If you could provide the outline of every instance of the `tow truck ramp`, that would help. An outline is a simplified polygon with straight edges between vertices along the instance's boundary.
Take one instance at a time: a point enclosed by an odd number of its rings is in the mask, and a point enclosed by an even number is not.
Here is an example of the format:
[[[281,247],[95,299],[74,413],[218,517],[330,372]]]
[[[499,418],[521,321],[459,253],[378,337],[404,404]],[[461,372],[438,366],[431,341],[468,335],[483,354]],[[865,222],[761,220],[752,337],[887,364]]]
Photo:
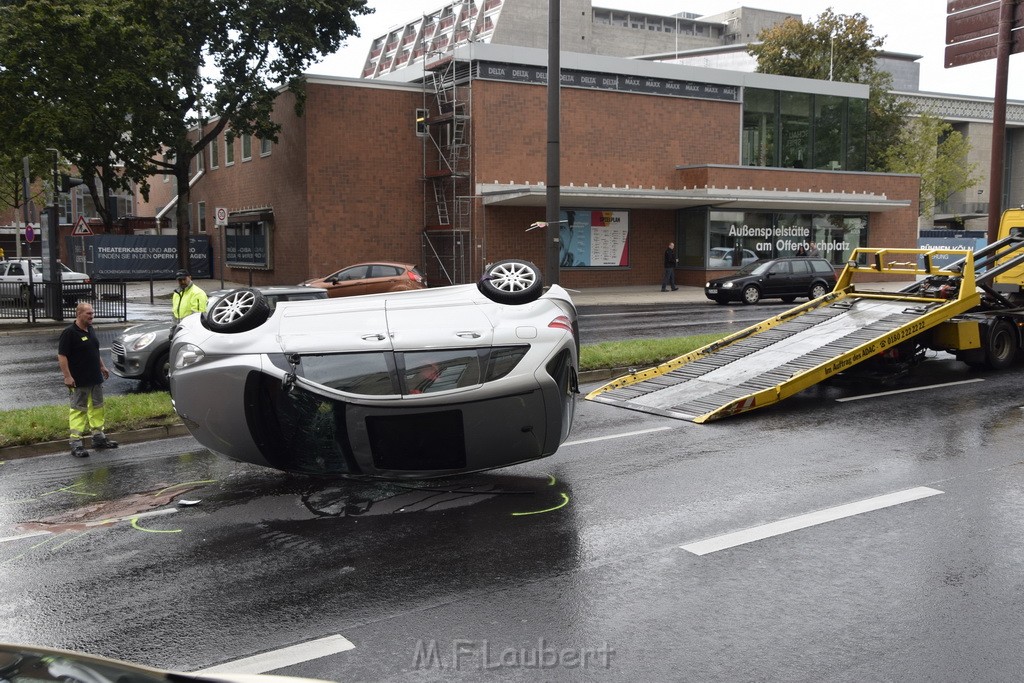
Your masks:
[[[831,293],[661,365],[614,380],[586,395],[588,400],[699,423],[715,420],[771,405],[890,349],[977,306],[981,298],[975,283],[973,254],[965,250],[859,249],[854,252]],[[863,272],[938,275],[958,281],[956,292],[924,296],[911,292],[858,292],[851,282],[854,274]],[[931,265],[933,256],[950,255],[962,258],[946,269]]]

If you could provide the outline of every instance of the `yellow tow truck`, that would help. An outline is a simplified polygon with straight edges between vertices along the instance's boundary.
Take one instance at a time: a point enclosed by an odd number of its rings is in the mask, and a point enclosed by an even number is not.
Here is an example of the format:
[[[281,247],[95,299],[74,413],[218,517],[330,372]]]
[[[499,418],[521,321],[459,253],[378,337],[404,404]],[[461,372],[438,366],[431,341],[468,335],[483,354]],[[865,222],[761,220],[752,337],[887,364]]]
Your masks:
[[[979,250],[856,248],[832,292],[656,367],[621,377],[590,392],[586,399],[639,411],[702,423],[772,405],[815,384],[854,370],[892,375],[902,373],[923,359],[927,349],[949,352],[968,365],[996,370],[1010,366],[1024,351],[1024,213],[1024,207],[1003,212],[997,241]],[[859,290],[853,278],[882,273],[924,276],[896,292]],[[956,260],[941,267],[934,262],[951,258]]]

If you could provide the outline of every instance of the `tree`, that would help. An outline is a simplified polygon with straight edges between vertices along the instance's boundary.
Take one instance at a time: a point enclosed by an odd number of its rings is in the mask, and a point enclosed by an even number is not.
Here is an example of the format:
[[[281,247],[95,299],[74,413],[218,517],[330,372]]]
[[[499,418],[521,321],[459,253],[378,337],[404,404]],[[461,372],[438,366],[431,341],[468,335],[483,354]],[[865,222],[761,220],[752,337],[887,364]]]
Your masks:
[[[866,17],[858,13],[850,15],[835,14],[830,7],[810,23],[790,18],[758,34],[759,43],[748,46],[748,53],[758,59],[757,71],[763,73],[865,84],[869,86],[867,137],[868,142],[867,165],[868,170],[885,171],[889,148],[897,142],[909,110],[909,104],[901,101],[891,93],[891,75],[877,69],[875,59],[884,42],[884,37],[875,36]]]
[[[892,172],[921,175],[921,189],[920,214],[930,219],[934,212],[934,205],[944,203],[953,194],[964,190],[978,182],[977,166],[967,161],[970,146],[967,140],[948,123],[928,113],[924,113],[910,122],[904,129],[897,143],[890,148],[887,165]]]
[[[132,189],[137,183],[145,194],[150,166],[144,162],[160,145],[131,131],[129,123],[139,124],[147,120],[147,113],[142,106],[154,78],[144,58],[155,38],[148,29],[146,18],[131,0],[108,0],[101,2],[58,0],[13,2],[0,7],[0,22],[6,29],[0,36],[0,86],[17,105],[0,107],[0,130],[9,143],[47,159],[42,165],[33,165],[33,172],[53,167],[53,155],[45,150],[58,149],[60,165],[73,165],[82,177],[103,220],[110,226],[106,203],[100,193]]]
[[[359,35],[353,16],[371,13],[364,0],[251,0],[241,3],[224,0],[15,0],[0,5],[0,23],[6,30],[0,37],[0,86],[11,99],[25,99],[26,108],[0,107],[0,126],[10,126],[37,148],[56,147],[77,167],[97,201],[97,180],[105,189],[139,183],[145,193],[148,176],[168,171],[174,174],[179,194],[176,209],[180,266],[188,266],[190,168],[195,156],[226,130],[274,141],[281,127],[270,118],[275,99],[285,87],[296,93],[296,110],[301,113],[303,102],[300,74],[319,57],[335,52],[349,35]],[[102,215],[106,202],[96,201]]]

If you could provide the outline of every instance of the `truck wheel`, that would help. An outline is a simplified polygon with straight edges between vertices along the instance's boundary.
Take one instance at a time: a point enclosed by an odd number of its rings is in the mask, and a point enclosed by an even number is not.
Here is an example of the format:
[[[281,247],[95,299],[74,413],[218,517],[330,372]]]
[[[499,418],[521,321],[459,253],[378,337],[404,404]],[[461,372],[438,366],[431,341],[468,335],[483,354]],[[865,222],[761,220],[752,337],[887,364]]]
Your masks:
[[[1000,370],[1010,366],[1014,362],[1018,345],[1016,332],[1006,320],[997,320],[990,326],[985,349],[987,366],[993,370]]]
[[[537,299],[544,290],[540,270],[532,262],[510,259],[495,263],[487,268],[477,287],[482,294],[492,301],[503,304],[518,305],[529,303]]]
[[[261,325],[269,318],[271,311],[270,307],[264,295],[259,290],[251,288],[241,288],[229,292],[218,300],[203,317],[203,323],[210,331],[222,333],[237,333],[252,330]]]
[[[742,292],[742,300],[744,304],[752,305],[758,303],[761,297],[761,293],[757,286],[753,285],[748,285]]]

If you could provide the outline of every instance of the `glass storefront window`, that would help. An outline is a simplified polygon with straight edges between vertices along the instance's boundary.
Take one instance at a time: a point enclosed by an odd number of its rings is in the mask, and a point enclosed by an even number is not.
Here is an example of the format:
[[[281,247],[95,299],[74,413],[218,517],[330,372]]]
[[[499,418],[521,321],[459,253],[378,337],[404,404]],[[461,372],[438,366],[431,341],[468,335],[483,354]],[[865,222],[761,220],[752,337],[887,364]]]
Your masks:
[[[706,242],[708,209],[704,208],[681,210],[677,212],[676,241],[678,262],[680,267],[704,267],[706,256]]]
[[[862,171],[866,170],[867,145],[866,140],[867,116],[867,100],[857,99],[850,99],[848,103],[848,126],[846,160],[845,168],[849,170]]]
[[[866,167],[867,100],[863,99],[747,88],[743,96],[743,121],[741,159],[743,165],[863,171]]]
[[[742,163],[749,166],[777,166],[776,139],[776,117],[777,91],[750,88],[745,91],[744,96],[743,118]]]
[[[844,167],[843,160],[843,138],[845,105],[847,98],[832,96],[816,95],[814,99],[814,168],[819,169],[838,170]]]
[[[761,258],[769,258],[773,255],[771,242],[767,239],[770,235],[773,215],[769,213],[716,211],[711,211],[708,232],[709,251],[706,255],[706,263],[708,268],[736,268]]]
[[[781,135],[780,147],[781,155],[781,166],[788,168],[806,168],[810,166],[811,153],[812,99],[811,94],[783,92],[781,96],[780,113]]]
[[[845,263],[854,249],[867,245],[867,218],[863,215],[749,212],[710,211],[707,233],[708,247],[701,265],[709,269],[734,269],[760,259],[796,256],[801,246],[812,256],[820,256],[839,266]],[[682,233],[680,237],[690,239],[689,235]]]

